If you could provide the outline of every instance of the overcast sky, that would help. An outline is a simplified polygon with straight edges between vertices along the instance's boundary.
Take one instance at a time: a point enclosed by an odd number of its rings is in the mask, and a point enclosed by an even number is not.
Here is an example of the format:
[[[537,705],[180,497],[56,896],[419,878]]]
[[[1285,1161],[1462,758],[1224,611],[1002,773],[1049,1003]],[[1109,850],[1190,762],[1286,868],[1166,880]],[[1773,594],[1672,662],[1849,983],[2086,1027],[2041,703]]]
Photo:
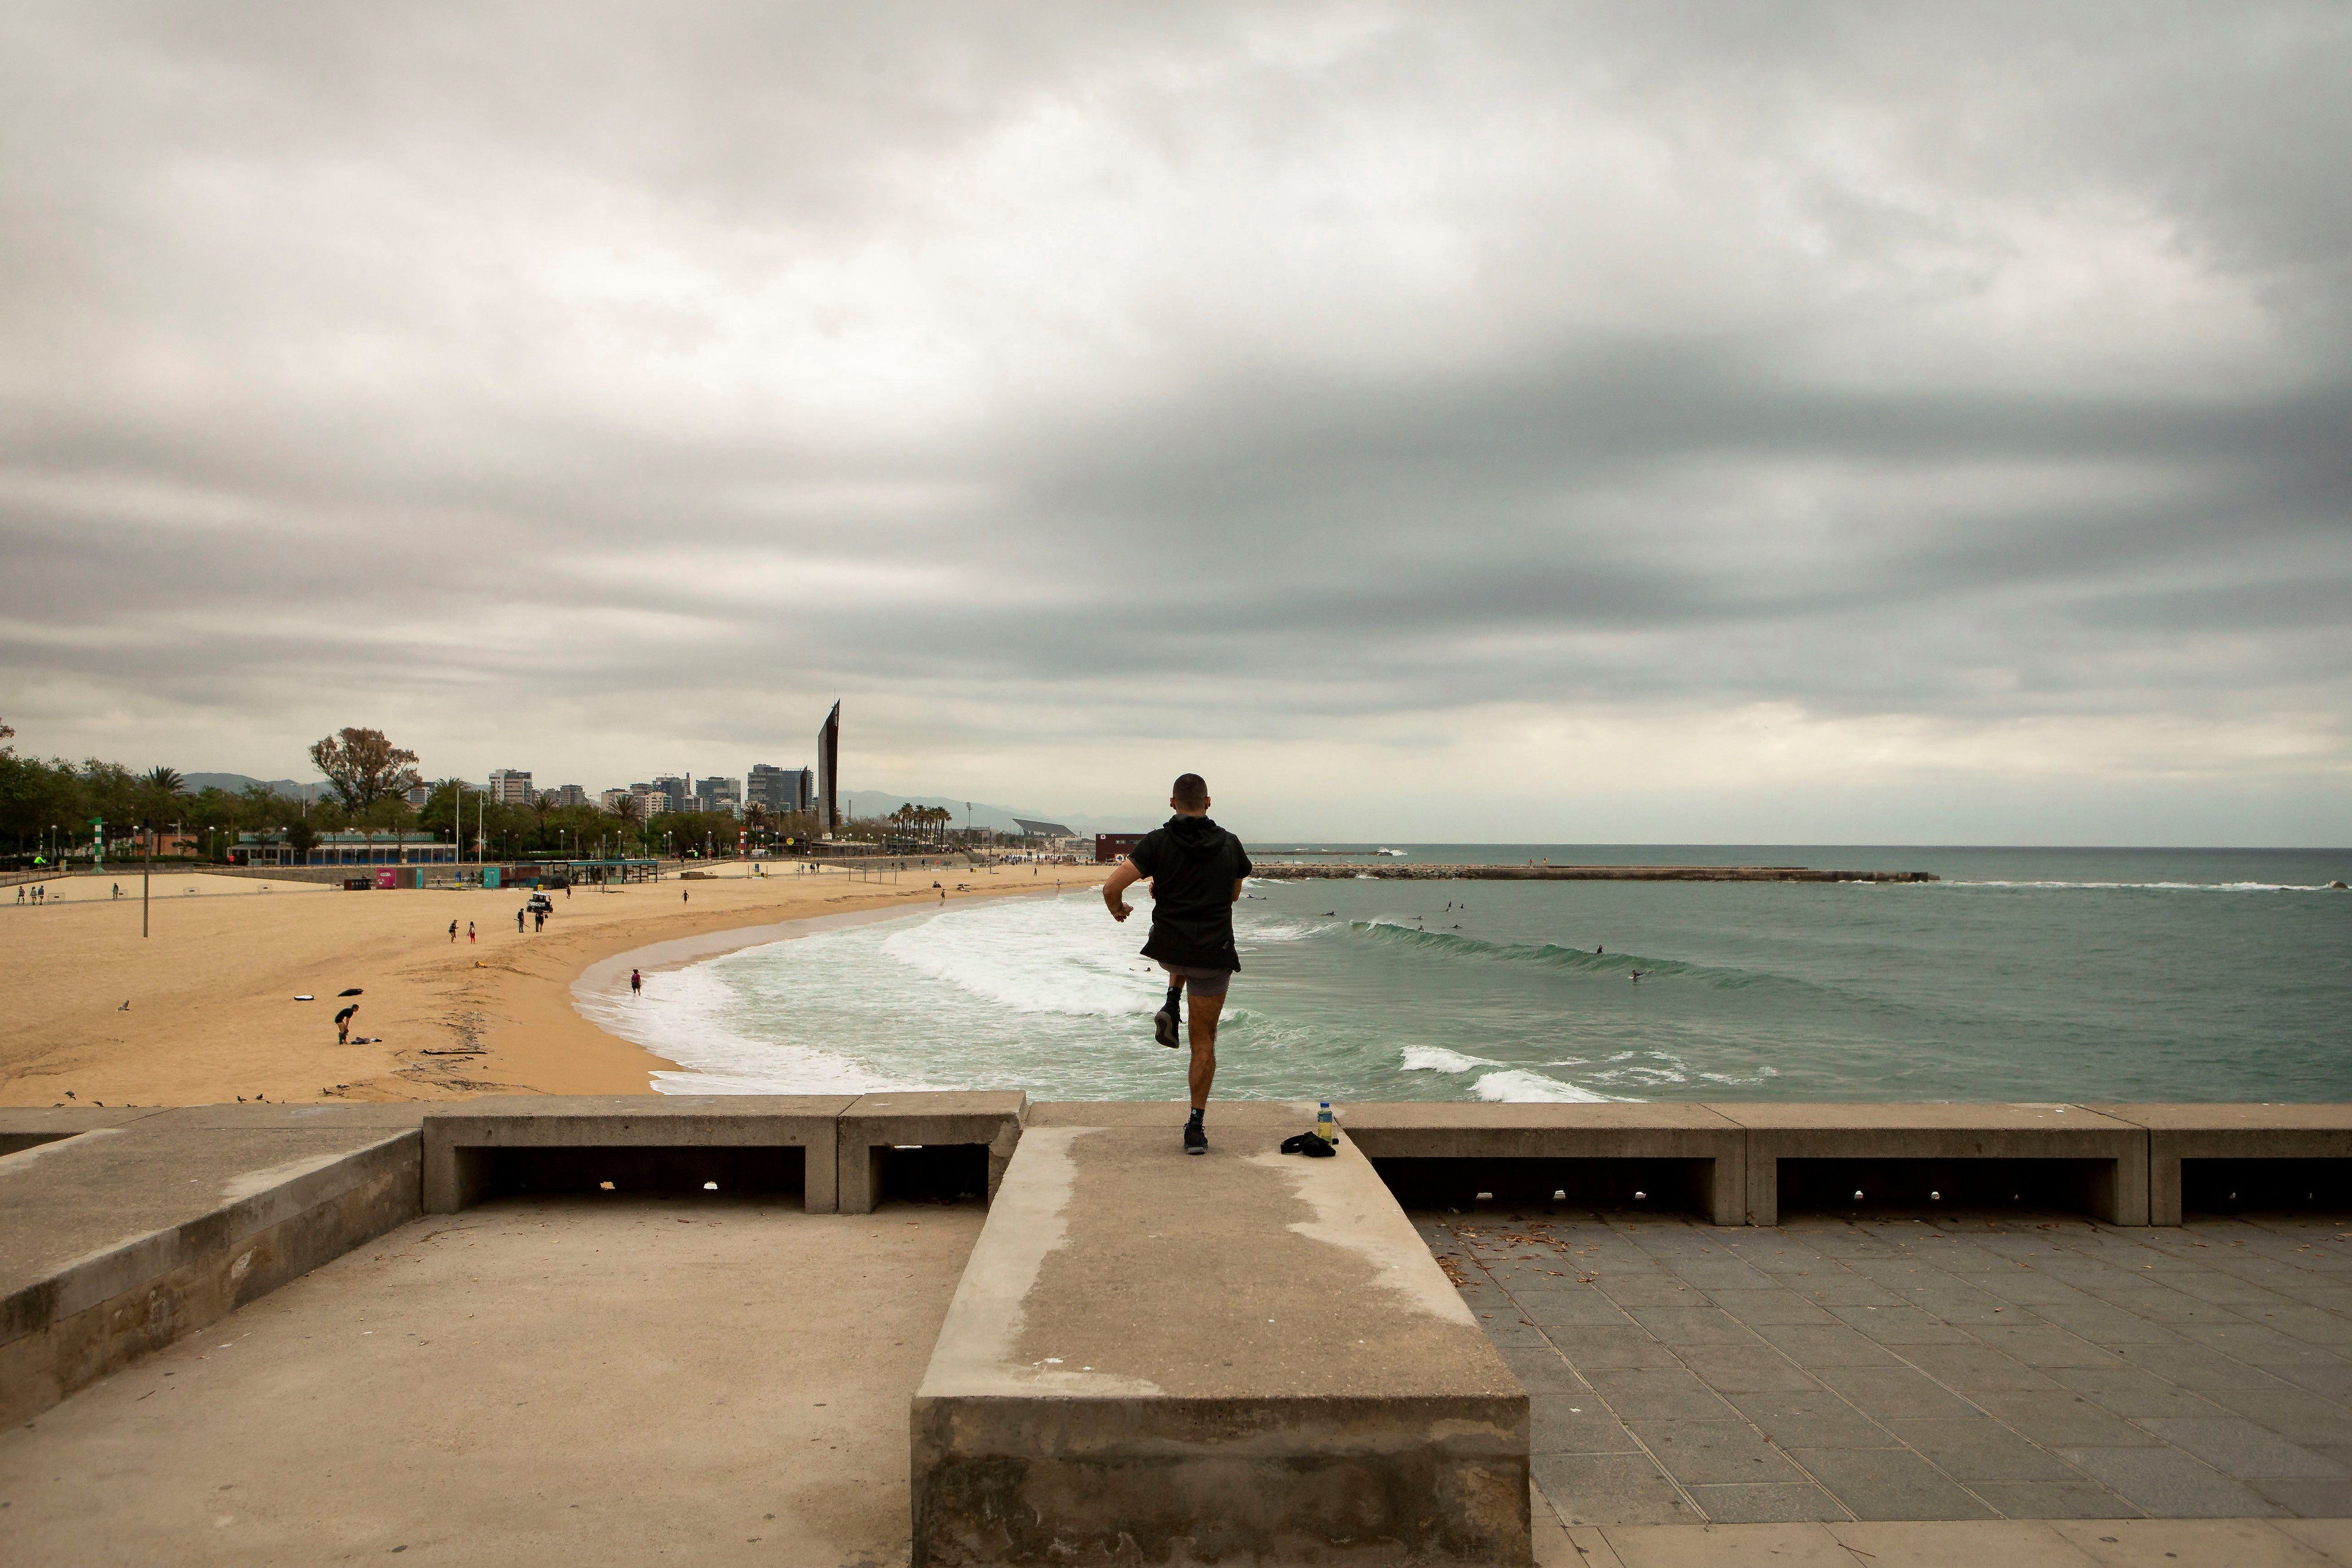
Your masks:
[[[21,750],[305,777],[304,745],[341,724],[384,727],[437,775],[529,767],[543,786],[807,763],[825,706],[845,699],[846,780],[1063,812],[1152,812],[1180,768],[1209,775],[1221,819],[1256,833],[1428,840],[2352,843],[2352,7],[2312,5],[1610,6],[131,5],[14,4],[0,26],[0,701]]]

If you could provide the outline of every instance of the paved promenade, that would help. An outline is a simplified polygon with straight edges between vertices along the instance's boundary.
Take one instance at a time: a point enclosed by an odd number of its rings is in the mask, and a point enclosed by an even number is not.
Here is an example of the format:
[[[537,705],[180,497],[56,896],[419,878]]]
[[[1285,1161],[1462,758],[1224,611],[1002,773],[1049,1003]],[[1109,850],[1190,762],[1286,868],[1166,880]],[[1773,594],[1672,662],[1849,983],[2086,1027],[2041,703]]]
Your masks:
[[[1575,1213],[1564,1207],[1459,1217],[1419,1212],[1414,1221],[1532,1396],[1533,1475],[1568,1525],[1631,1526],[1718,1521],[2037,1520],[2352,1515],[2352,1234],[2340,1220],[2200,1220],[2179,1228],[2118,1228],[2061,1216],[1923,1221],[1801,1219],[1769,1231]]]

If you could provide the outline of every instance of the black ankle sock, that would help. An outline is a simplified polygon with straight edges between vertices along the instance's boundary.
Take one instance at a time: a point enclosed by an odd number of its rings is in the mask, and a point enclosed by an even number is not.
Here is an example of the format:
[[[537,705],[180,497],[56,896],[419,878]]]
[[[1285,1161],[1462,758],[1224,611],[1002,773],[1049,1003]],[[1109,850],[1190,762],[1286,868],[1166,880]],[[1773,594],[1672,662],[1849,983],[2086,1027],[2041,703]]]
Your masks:
[[[1165,1002],[1161,1010],[1174,1013],[1178,1011],[1180,1000],[1182,995],[1182,988],[1179,986],[1171,986],[1168,990]]]
[[[1192,1108],[1190,1113],[1190,1122],[1196,1124],[1202,1124],[1204,1120],[1204,1108]]]

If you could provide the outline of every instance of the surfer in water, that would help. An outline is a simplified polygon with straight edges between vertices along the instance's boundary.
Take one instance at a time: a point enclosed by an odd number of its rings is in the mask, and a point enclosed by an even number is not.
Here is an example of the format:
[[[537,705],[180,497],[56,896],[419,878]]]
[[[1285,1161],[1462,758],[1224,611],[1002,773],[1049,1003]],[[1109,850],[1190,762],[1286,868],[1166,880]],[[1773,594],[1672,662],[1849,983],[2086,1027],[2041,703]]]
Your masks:
[[[1629,973],[1629,980],[1636,984],[1645,972],[1636,969]]]

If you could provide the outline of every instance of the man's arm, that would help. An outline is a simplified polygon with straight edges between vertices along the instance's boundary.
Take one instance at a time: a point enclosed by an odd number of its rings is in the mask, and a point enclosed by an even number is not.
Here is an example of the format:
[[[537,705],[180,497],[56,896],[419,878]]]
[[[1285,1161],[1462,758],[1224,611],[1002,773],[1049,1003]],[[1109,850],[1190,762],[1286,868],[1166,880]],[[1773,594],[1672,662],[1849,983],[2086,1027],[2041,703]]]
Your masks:
[[[1102,894],[1108,908],[1114,919],[1124,923],[1132,912],[1121,896],[1125,890],[1142,878],[1142,874],[1130,860],[1122,860],[1102,885]]]
[[[1245,883],[1245,879],[1236,878],[1234,884],[1230,902],[1237,902],[1241,899]]]

